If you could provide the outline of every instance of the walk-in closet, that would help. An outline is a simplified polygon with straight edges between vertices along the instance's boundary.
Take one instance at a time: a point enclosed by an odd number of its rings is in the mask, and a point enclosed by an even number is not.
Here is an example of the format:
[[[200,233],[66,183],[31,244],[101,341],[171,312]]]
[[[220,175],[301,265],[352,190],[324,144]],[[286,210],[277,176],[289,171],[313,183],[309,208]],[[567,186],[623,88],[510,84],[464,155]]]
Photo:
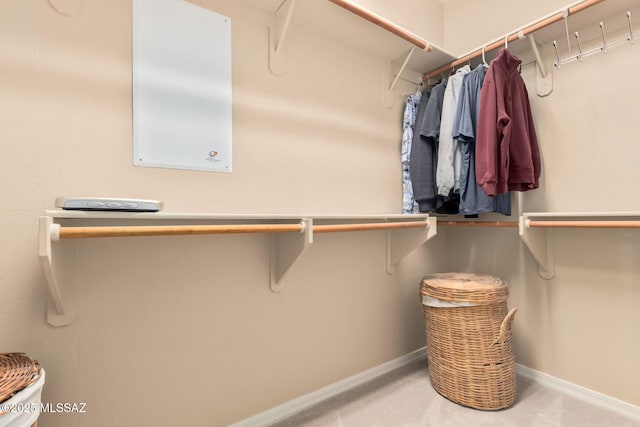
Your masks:
[[[30,0],[2,0],[0,6],[0,233],[4,238],[0,258],[0,426],[154,426],[447,426],[467,425],[640,426],[640,107],[640,1],[634,0]],[[432,387],[428,372],[423,277],[446,272],[495,276],[508,288],[509,330],[518,382],[508,408],[491,411],[460,405]],[[16,360],[29,364],[30,381],[3,395],[3,380]],[[486,98],[490,86],[500,84],[499,67],[509,67],[509,82],[518,81],[517,92],[494,91],[492,104]]]

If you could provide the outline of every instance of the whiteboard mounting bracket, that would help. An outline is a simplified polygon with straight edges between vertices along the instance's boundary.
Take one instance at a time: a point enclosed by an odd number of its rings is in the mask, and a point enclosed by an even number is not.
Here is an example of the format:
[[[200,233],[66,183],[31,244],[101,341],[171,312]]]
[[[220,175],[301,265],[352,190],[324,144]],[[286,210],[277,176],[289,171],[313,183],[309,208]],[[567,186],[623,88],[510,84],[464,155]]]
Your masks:
[[[437,235],[437,217],[430,217],[426,219],[428,226],[420,230],[412,229],[403,229],[387,230],[386,235],[386,270],[388,274],[393,274],[397,263],[403,258],[412,252],[426,242]]]
[[[53,223],[53,218],[48,216],[41,216],[39,227],[39,256],[44,273],[48,292],[47,305],[47,322],[53,326],[63,326],[71,324],[76,319],[76,306],[78,290],[77,270],[78,244],[76,240],[57,241],[60,225]]]
[[[280,76],[284,74],[285,70],[285,59],[284,46],[287,34],[294,11],[296,0],[285,0],[275,13],[276,17],[275,25],[269,25],[269,70],[275,75]]]
[[[282,282],[283,278],[292,266],[313,243],[313,221],[310,217],[301,219],[302,228],[301,232],[297,234],[291,233],[276,233],[270,236],[270,288],[272,292],[279,292],[283,290],[284,286]]]
[[[528,216],[520,216],[519,227],[519,235],[539,265],[538,272],[541,277],[548,280],[555,276],[555,261],[554,246],[553,229],[537,228],[533,229],[529,227],[528,223],[530,220]]]

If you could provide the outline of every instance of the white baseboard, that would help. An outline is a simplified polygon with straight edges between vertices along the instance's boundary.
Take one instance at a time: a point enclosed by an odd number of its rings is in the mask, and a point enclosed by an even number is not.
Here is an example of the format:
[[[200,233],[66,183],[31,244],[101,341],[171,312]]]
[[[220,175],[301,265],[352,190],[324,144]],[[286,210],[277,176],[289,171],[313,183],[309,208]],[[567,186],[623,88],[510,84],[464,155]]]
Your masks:
[[[370,369],[337,382],[263,412],[256,415],[233,424],[228,427],[248,427],[269,425],[285,419],[298,413],[318,403],[355,387],[361,385],[387,373],[420,359],[426,359],[426,347],[423,347],[410,353],[377,366]]]
[[[518,375],[577,399],[596,405],[632,418],[640,419],[640,407],[617,399],[595,391],[549,375],[539,371],[517,364],[517,371]]]

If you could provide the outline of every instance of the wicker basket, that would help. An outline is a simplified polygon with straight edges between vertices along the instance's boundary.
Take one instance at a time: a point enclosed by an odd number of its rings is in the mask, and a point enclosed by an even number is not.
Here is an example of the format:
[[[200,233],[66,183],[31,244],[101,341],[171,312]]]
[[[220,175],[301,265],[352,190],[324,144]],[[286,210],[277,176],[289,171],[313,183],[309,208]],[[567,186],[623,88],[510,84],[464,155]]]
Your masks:
[[[37,405],[37,411],[4,412],[0,409],[0,426],[22,426],[29,425],[33,427],[37,427],[37,420],[40,413],[40,396],[44,379],[44,372],[37,361],[30,358],[23,353],[1,353],[0,358],[0,403],[4,402],[9,407],[17,405],[31,408],[33,404]]]
[[[18,392],[38,380],[41,374],[40,366],[38,362],[30,358],[23,353],[4,353],[0,355],[0,402],[3,402],[13,396]]]
[[[508,288],[500,278],[485,275],[454,273],[441,273],[424,277],[421,286],[422,307],[425,319],[427,342],[428,367],[432,385],[437,392],[454,402],[477,409],[494,410],[506,408],[513,404],[516,396],[516,369],[512,343],[512,324],[516,308],[507,313]]]

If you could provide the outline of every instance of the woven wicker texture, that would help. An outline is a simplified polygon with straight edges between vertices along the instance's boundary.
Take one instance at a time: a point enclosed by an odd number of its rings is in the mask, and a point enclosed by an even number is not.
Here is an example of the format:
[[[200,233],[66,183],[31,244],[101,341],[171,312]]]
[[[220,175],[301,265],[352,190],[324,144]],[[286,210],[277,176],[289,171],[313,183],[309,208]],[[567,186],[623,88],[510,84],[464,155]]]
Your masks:
[[[507,313],[508,288],[503,281],[495,277],[455,273],[441,273],[422,278],[421,295],[452,302],[471,302],[479,305],[468,307],[454,307],[450,308],[423,306],[426,327],[428,366],[431,382],[435,390],[452,401],[468,407],[486,410],[504,409],[514,403],[516,395],[516,372],[515,357],[512,346],[512,324],[516,308]]]
[[[38,380],[41,374],[40,366],[38,362],[30,358],[23,353],[4,353],[0,355],[0,403],[10,398],[22,389]]]

